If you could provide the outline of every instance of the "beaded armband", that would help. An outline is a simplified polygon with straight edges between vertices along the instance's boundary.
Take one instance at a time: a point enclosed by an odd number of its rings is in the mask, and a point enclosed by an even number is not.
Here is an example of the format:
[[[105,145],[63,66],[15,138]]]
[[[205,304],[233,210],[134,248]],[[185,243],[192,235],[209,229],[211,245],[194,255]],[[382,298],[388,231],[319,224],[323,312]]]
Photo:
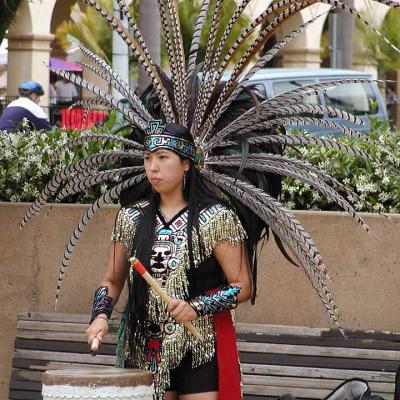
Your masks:
[[[237,295],[240,291],[240,287],[228,285],[212,293],[207,295],[201,295],[195,298],[188,301],[190,305],[194,310],[198,316],[202,316],[210,314],[214,314],[224,310],[229,310],[235,308],[237,305]]]
[[[112,303],[112,298],[108,296],[108,286],[101,286],[95,291],[92,309],[92,314],[90,322],[91,324],[95,318],[100,314],[105,313],[108,319],[112,318],[111,317],[112,311],[113,310]]]

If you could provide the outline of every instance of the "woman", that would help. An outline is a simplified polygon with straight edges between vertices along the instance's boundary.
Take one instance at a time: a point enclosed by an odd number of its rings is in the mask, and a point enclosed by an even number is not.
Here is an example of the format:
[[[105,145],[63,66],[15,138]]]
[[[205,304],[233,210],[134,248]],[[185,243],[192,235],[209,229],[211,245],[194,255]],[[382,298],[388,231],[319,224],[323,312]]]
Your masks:
[[[86,333],[90,346],[95,337],[101,342],[108,329],[108,320],[128,276],[129,294],[124,331],[121,341],[126,365],[149,369],[154,373],[156,398],[169,400],[240,399],[240,374],[232,320],[230,310],[236,307],[237,303],[250,299],[251,289],[248,254],[245,244],[246,233],[235,213],[226,202],[216,196],[203,182],[195,168],[195,145],[192,137],[187,129],[177,124],[161,125],[159,121],[152,121],[144,143],[144,169],[152,190],[140,201],[128,208],[122,208],[118,215],[113,234],[114,242],[110,249],[107,270],[96,293],[93,308],[92,321]],[[134,255],[149,267],[149,271],[172,298],[167,308],[162,302],[158,295],[147,287],[145,280],[129,269],[128,258]],[[203,337],[199,342],[180,323],[191,320]]]

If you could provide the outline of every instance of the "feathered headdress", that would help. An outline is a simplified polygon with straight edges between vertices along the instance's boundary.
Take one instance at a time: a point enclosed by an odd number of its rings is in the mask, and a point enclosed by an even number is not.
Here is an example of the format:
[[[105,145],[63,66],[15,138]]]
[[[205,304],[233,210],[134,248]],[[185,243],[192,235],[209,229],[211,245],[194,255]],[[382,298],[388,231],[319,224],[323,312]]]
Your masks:
[[[117,0],[121,11],[128,19],[130,31],[115,17],[102,8],[95,0],[82,0],[89,6],[95,8],[121,37],[150,77],[152,85],[140,98],[105,61],[86,48],[81,47],[82,52],[98,66],[87,66],[123,96],[129,104],[121,102],[94,84],[71,73],[52,68],[51,71],[92,92],[96,97],[79,102],[88,108],[100,105],[119,111],[134,129],[135,134],[130,139],[112,135],[85,134],[68,142],[65,148],[92,141],[114,142],[123,145],[123,150],[89,156],[67,167],[54,176],[29,209],[23,220],[22,225],[39,212],[49,198],[58,198],[81,191],[106,181],[115,183],[86,212],[75,229],[66,247],[58,281],[57,295],[73,249],[91,218],[102,205],[118,200],[122,192],[134,187],[145,180],[142,158],[144,146],[159,145],[157,140],[146,139],[146,129],[160,136],[164,144],[174,150],[183,149],[186,143],[167,142],[162,124],[177,123],[189,129],[195,146],[184,148],[196,163],[203,179],[213,184],[229,197],[240,212],[249,213],[257,223],[251,225],[254,236],[259,239],[263,230],[269,227],[282,248],[282,244],[295,264],[301,267],[321,300],[333,322],[338,325],[338,311],[327,284],[327,272],[319,251],[313,240],[289,209],[276,199],[281,176],[289,176],[307,183],[344,209],[368,232],[368,227],[349,201],[348,197],[364,202],[353,192],[335,179],[303,160],[287,157],[281,154],[282,146],[310,144],[331,148],[361,157],[368,158],[366,153],[329,139],[304,135],[292,136],[281,134],[275,128],[289,125],[308,124],[340,130],[343,134],[361,137],[357,132],[342,125],[318,118],[324,114],[362,125],[361,119],[336,107],[307,104],[307,97],[342,83],[366,82],[365,79],[347,79],[308,85],[285,92],[266,100],[255,99],[246,92],[245,83],[284,47],[316,20],[317,16],[291,32],[261,56],[256,56],[279,27],[294,15],[318,2],[314,0],[280,0],[270,5],[244,29],[229,50],[225,49],[228,37],[250,0],[241,0],[226,26],[221,27],[221,14],[225,0],[204,0],[195,26],[189,54],[185,55],[179,17],[177,0],[158,0],[161,21],[169,62],[170,76],[165,75],[153,61],[138,26],[123,0]],[[205,34],[206,20],[209,15],[211,20],[204,58],[199,60],[200,38]],[[336,0],[320,0],[320,2],[346,10],[370,26],[355,10]],[[245,46],[243,54],[234,65],[227,80],[223,76],[237,54]],[[400,7],[399,3],[389,0],[378,1],[389,6]],[[217,32],[223,29],[223,34],[217,43]],[[252,35],[253,39],[249,46],[246,42]]]

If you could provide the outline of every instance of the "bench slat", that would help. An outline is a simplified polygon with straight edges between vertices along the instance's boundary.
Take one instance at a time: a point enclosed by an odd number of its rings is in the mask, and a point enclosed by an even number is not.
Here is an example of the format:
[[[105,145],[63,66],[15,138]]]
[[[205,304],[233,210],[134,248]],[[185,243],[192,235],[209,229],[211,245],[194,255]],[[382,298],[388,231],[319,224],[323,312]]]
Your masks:
[[[236,323],[236,331],[242,334],[251,333],[271,335],[271,336],[290,335],[301,337],[301,336],[312,337],[320,337],[329,338],[329,337],[344,338],[337,329],[321,328],[314,328],[298,326],[272,325],[264,324]],[[400,332],[388,331],[364,330],[346,330],[346,335],[350,338],[368,338],[378,340],[399,340]]]
[[[241,362],[249,364],[264,364],[289,366],[312,367],[319,367],[355,370],[374,371],[383,371],[396,372],[400,362],[388,360],[378,360],[356,359],[312,356],[314,357],[310,357],[305,355],[293,355],[277,354],[240,352],[239,355]]]
[[[25,339],[35,340],[54,341],[63,341],[82,342],[86,342],[86,337],[84,331],[78,332],[69,332],[45,331],[41,331],[19,330],[16,334],[16,338]],[[116,344],[116,335],[109,332],[106,336],[103,341],[103,343]]]
[[[16,349],[14,352],[14,358],[16,359],[20,358],[21,359],[38,360],[72,362],[77,362],[85,364],[94,364],[115,365],[115,361],[116,357],[108,355],[99,355],[99,354],[94,357],[92,355],[88,354],[65,353],[61,352],[50,352],[34,350],[26,350]]]
[[[325,347],[319,346],[305,346],[285,344],[259,343],[254,343],[238,342],[239,351],[247,352],[251,352],[277,354],[305,355],[312,356],[338,357],[343,358],[356,358],[363,359],[380,360],[384,359],[387,360],[400,361],[400,351],[385,350],[363,349]]]
[[[351,377],[358,377],[370,381],[386,382],[395,383],[395,373],[391,372],[371,371],[350,370],[342,369],[317,368],[285,366],[281,365],[276,366],[274,365],[262,365],[241,363],[241,369],[244,374],[270,375],[300,377],[320,378],[345,380]]]
[[[244,375],[244,384],[253,385],[275,386],[291,388],[303,388],[326,389],[333,390],[343,382],[343,380],[327,379],[317,379],[294,377],[275,377],[271,376],[249,375]],[[373,392],[393,393],[394,389],[394,384],[392,383],[371,382],[370,387]]]
[[[287,388],[283,388],[275,386],[248,385],[244,385],[243,389],[245,394],[252,394],[270,396],[274,396],[278,397],[288,393]],[[290,388],[290,393],[300,400],[300,398],[309,399],[320,399],[324,398],[330,394],[331,390],[318,389],[296,388]],[[392,400],[394,395],[389,395],[386,393],[373,393],[381,396],[386,400]]]

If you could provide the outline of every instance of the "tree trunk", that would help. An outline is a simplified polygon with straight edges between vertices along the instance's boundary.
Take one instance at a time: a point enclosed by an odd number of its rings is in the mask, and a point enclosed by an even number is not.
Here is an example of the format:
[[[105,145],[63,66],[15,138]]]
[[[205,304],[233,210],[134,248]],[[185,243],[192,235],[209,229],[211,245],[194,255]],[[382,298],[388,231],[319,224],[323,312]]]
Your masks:
[[[160,21],[157,0],[140,0],[139,11],[140,17],[139,26],[149,51],[155,64],[161,65],[161,56],[160,47],[161,43],[160,36]],[[144,69],[140,65],[139,70],[139,77],[137,89],[139,93],[142,93],[147,86],[151,83],[150,79]]]

